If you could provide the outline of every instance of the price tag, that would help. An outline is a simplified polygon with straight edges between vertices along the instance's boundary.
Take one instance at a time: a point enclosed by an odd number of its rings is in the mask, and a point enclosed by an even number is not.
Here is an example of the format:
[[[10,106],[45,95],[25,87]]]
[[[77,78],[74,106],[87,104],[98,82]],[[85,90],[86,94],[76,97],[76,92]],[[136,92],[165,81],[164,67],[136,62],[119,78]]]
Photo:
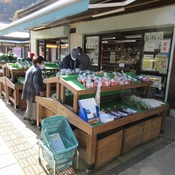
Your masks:
[[[125,64],[123,63],[119,63],[119,67],[125,67]]]

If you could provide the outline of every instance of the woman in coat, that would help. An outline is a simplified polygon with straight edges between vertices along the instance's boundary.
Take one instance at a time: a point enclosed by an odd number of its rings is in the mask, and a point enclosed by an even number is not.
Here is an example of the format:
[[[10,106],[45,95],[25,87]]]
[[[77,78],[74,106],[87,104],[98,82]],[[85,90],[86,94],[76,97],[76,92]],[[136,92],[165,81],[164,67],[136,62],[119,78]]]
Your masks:
[[[27,103],[27,108],[24,116],[23,117],[24,120],[26,120],[30,121],[31,125],[36,125],[36,107],[35,96],[44,96],[43,81],[42,74],[42,70],[44,67],[44,58],[40,56],[37,56],[35,55],[32,60],[33,64],[27,71],[25,77],[25,79],[22,94],[22,99],[26,99]]]

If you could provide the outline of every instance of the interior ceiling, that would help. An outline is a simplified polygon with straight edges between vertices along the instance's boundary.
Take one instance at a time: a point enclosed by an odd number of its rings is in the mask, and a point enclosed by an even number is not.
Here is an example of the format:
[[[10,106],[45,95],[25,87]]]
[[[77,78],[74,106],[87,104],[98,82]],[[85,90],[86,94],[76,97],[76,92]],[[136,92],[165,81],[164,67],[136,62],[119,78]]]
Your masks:
[[[90,8],[86,11],[72,16],[61,19],[45,25],[45,29],[53,27],[56,27],[84,21],[88,21],[102,18],[109,17],[137,12],[146,10],[153,9],[165,6],[175,5],[175,1],[173,0],[136,0],[133,2],[127,5],[118,7],[111,7],[99,8],[98,6],[101,4],[109,5],[111,3],[119,3],[126,2],[126,0],[90,0],[90,5],[94,4],[95,5],[96,3],[97,8]],[[21,13],[19,15],[20,18],[30,14],[35,11],[39,10],[45,6],[46,6],[56,1],[57,0],[53,0],[47,1],[48,0],[43,0],[34,7],[31,7],[25,10]],[[100,13],[112,11],[111,10],[121,9],[123,6],[125,10],[123,11],[105,15],[103,16],[93,18],[92,16]]]

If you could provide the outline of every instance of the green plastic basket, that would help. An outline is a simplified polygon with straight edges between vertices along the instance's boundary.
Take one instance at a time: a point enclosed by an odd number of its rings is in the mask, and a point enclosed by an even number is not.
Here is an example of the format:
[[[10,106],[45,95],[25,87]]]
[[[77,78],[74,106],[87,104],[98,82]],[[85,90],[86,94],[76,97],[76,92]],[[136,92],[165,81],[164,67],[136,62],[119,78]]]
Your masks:
[[[73,158],[75,154],[75,152],[78,146],[78,142],[67,120],[64,116],[52,116],[43,120],[41,124],[41,132],[40,139],[43,144],[41,144],[41,146],[43,157],[49,165],[53,168],[54,168],[54,160],[56,163],[56,171],[59,171],[68,167],[72,165]],[[52,137],[51,135],[59,133],[60,136],[63,143],[65,147],[64,149],[57,149],[56,152],[53,148],[51,144]]]

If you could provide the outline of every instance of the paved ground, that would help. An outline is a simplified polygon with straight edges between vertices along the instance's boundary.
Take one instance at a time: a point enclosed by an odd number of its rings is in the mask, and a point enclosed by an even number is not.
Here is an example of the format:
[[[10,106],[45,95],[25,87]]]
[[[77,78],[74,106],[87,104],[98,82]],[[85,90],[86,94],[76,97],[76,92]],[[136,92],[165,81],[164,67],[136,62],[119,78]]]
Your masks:
[[[46,174],[41,167],[38,162],[38,144],[37,144],[40,133],[39,128],[31,126],[29,122],[22,120],[22,112],[16,112],[13,107],[8,105],[0,99],[0,175],[44,175]],[[89,172],[86,169],[85,163],[80,159],[79,166],[79,170],[77,171],[77,175],[93,174],[96,175],[114,175],[116,174],[123,175],[175,175],[175,142],[172,141],[175,139],[175,118],[167,117],[165,133],[157,139],[146,144],[142,145],[122,156],[112,161],[105,166],[97,170],[93,170]],[[58,175],[68,175],[72,174],[72,170],[70,169],[63,172]]]

